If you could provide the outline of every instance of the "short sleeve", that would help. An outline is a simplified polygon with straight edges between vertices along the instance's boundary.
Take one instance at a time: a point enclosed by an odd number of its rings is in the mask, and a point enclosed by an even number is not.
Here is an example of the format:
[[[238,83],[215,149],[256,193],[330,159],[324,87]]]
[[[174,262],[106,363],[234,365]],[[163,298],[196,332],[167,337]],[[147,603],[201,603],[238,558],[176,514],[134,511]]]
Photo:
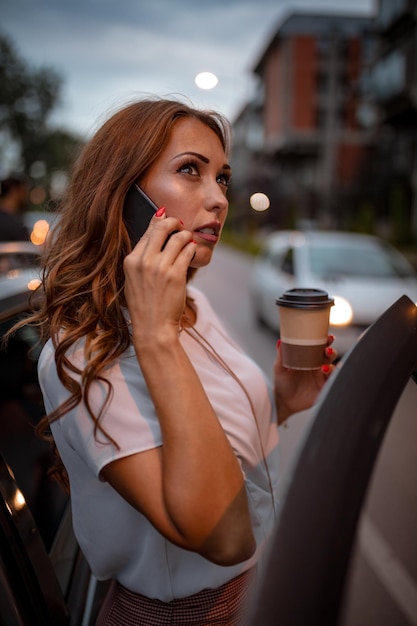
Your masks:
[[[113,460],[160,446],[162,442],[159,422],[132,346],[105,371],[105,377],[111,384],[111,388],[103,382],[97,381],[92,384],[89,394],[90,406],[95,415],[100,415],[100,424],[108,436],[94,428],[94,423],[84,403],[80,404],[51,425],[52,432],[59,448],[60,441],[73,448],[97,476],[103,467]],[[48,413],[57,408],[68,398],[69,394],[60,381],[56,371],[52,343],[48,342],[42,352],[38,366],[39,379],[45,402],[45,407]],[[72,363],[81,369],[83,365],[83,346],[78,346],[69,356]]]

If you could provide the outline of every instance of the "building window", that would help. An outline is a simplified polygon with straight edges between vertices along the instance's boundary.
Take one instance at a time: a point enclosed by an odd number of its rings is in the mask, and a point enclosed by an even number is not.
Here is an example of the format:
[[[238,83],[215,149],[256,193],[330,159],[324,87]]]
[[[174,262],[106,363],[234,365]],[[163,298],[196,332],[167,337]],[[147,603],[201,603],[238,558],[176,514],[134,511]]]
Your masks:
[[[398,50],[388,56],[382,59],[376,64],[372,74],[372,83],[374,92],[380,99],[386,99],[395,96],[406,88],[406,57],[404,51]]]
[[[406,11],[407,7],[407,0],[380,0],[380,4],[379,13],[377,21],[380,28],[386,28],[399,17],[402,13]]]

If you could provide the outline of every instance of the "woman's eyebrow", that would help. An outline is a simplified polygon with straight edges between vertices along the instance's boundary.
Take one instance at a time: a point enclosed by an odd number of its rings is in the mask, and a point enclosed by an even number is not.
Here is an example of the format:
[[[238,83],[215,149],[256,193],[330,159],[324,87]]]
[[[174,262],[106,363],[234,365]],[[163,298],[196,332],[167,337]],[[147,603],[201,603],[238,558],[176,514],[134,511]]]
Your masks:
[[[180,157],[188,155],[189,156],[193,156],[204,162],[208,164],[210,161],[208,158],[201,154],[193,151],[185,151],[185,152],[177,154],[172,160]],[[222,167],[226,170],[231,170],[231,166],[229,164],[225,163]]]

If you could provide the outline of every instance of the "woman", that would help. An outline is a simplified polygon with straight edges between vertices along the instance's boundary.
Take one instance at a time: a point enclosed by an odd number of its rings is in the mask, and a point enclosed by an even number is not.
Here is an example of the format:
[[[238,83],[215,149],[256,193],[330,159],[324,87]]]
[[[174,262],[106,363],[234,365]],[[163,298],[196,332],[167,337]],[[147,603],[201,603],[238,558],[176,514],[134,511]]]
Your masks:
[[[227,190],[232,172],[228,163],[229,125],[219,114],[198,111],[176,100],[151,99],[131,104],[112,116],[88,143],[75,166],[56,233],[45,261],[43,286],[46,296],[36,320],[49,338],[39,360],[39,375],[50,427],[69,480],[75,533],[96,577],[115,581],[99,619],[98,624],[243,624],[246,593],[274,522],[278,481],[277,452],[278,434],[274,403],[261,371],[231,342],[204,295],[187,284],[197,268],[207,265],[219,240],[228,209]],[[312,404],[331,367],[307,376],[284,370],[278,356],[274,371],[275,401],[280,421]],[[132,247],[122,213],[125,199],[133,184],[138,184],[159,207],[141,239]]]

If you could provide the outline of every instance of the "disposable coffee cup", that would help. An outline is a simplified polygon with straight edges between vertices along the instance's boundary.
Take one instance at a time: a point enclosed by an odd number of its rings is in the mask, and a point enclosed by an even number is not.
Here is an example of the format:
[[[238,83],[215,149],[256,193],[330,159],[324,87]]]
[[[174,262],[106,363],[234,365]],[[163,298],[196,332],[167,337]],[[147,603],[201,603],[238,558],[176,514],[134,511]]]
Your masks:
[[[299,370],[306,370],[319,369],[323,363],[324,352],[328,336],[330,309],[334,304],[334,300],[328,296],[328,292],[318,289],[296,288],[285,291],[276,301],[279,313],[281,348],[283,364],[286,367]]]

